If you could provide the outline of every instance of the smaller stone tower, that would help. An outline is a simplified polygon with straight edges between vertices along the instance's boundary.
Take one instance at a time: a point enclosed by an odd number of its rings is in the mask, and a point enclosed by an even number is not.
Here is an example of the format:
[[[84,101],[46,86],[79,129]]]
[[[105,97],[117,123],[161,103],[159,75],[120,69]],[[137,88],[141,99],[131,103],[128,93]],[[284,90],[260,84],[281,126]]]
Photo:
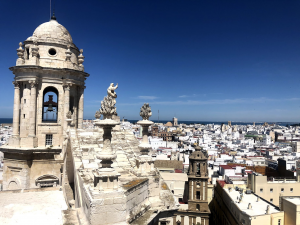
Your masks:
[[[178,126],[178,120],[175,116],[173,119],[173,126]]]
[[[210,212],[208,205],[207,194],[208,196],[207,188],[208,184],[207,153],[201,150],[200,146],[196,146],[194,152],[190,155],[189,160],[189,169],[188,174],[189,192],[188,207],[189,211],[196,212],[201,219],[201,223],[202,225],[205,219],[205,224],[208,224],[208,220]]]

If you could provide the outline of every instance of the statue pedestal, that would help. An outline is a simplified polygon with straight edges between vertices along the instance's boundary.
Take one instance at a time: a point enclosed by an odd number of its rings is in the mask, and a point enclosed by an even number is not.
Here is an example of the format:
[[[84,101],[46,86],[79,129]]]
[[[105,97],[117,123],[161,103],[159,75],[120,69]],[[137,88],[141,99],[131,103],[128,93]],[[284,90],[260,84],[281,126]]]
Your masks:
[[[118,177],[121,175],[112,168],[100,168],[94,171],[93,170],[94,180],[94,188],[99,190],[100,191],[111,191],[118,190]]]
[[[143,129],[142,133],[143,137],[141,145],[147,146],[146,145],[148,144],[149,146],[148,137],[148,127],[152,125],[153,124],[155,124],[151,121],[147,120],[140,120],[142,121],[138,121],[137,124],[141,125]],[[151,146],[150,147],[151,149]]]
[[[154,162],[152,158],[148,155],[149,151],[149,149],[152,149],[151,145],[149,144],[148,137],[148,127],[153,124],[153,122],[148,120],[140,120],[142,121],[138,121],[137,124],[141,125],[143,129],[142,131],[143,137],[142,141],[139,146],[140,151],[141,155],[136,159],[137,169],[135,172],[137,176],[144,176],[155,175],[156,173],[155,169],[154,168]]]
[[[136,161],[137,169],[133,172],[138,176],[152,176],[156,175],[156,171],[154,167],[154,161],[151,156],[146,155],[142,155],[138,157],[137,157]]]
[[[102,150],[97,156],[98,159],[102,160],[101,163],[102,167],[97,169],[93,172],[94,176],[94,188],[99,190],[100,191],[111,191],[118,190],[118,178],[120,175],[111,166],[113,162],[112,160],[116,159],[116,155],[113,151],[112,147],[111,146],[111,140],[112,136],[111,132],[113,127],[121,123],[111,119],[107,119],[101,120],[97,119],[96,121],[95,119],[95,125],[103,128],[104,133],[103,136],[103,148]]]

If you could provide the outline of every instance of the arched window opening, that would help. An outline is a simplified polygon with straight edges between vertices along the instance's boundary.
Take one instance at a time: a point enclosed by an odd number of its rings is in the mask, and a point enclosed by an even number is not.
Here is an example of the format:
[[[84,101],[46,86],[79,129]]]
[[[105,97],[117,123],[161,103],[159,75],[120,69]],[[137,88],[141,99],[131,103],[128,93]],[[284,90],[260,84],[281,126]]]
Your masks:
[[[42,105],[43,112],[43,116],[42,121],[45,122],[57,122],[58,103],[58,92],[56,88],[52,87],[46,87],[43,93],[43,107]]]
[[[15,181],[11,181],[8,186],[8,190],[15,190],[19,189],[18,185]]]
[[[197,191],[196,194],[196,199],[199,199],[200,201],[200,191]]]
[[[48,187],[57,187],[55,186],[59,185],[59,181],[58,177],[57,177],[53,175],[44,175],[39,177],[35,180],[36,186],[37,186],[41,188]]]
[[[197,170],[196,172],[199,176],[200,174],[200,163],[197,163]]]

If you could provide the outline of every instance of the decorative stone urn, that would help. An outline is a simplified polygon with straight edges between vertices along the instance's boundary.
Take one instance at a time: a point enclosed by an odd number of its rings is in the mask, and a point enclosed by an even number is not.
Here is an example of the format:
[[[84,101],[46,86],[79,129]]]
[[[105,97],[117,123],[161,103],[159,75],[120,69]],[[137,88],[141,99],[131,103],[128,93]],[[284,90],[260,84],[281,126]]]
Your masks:
[[[141,154],[138,159],[137,166],[138,164],[138,170],[137,175],[142,175],[140,176],[155,174],[154,166],[154,162],[152,158],[148,155],[149,153],[149,149],[153,149],[149,143],[148,138],[148,128],[154,123],[148,119],[152,115],[151,108],[148,103],[145,103],[141,108],[140,112],[140,116],[144,119],[139,121],[136,123],[142,126],[142,140],[139,146]]]

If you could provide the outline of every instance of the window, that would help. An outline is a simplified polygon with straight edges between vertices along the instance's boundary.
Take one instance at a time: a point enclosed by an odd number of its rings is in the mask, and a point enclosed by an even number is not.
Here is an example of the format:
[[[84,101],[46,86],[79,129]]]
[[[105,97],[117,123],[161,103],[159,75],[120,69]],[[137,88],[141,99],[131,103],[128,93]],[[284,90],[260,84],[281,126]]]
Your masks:
[[[54,56],[55,54],[56,56],[56,50],[54,48],[50,48],[52,49],[48,49],[50,50],[48,51],[50,55]]]
[[[42,122],[57,122],[58,103],[59,101],[58,90],[55,88],[51,86],[49,86],[45,88],[43,92],[43,100],[42,107],[43,113],[42,118]]]
[[[25,119],[25,114],[23,114],[23,118]]]
[[[200,199],[200,191],[197,191],[196,194],[196,198],[199,199]]]
[[[24,99],[24,105],[26,103],[26,99]]]
[[[46,147],[48,145],[52,145],[52,139],[53,135],[51,134],[46,134]]]
[[[201,184],[202,183],[198,182],[196,184],[197,188],[200,188]]]
[[[200,205],[198,203],[196,206],[196,210],[199,211],[200,211]]]
[[[273,198],[272,199],[271,197],[270,202],[273,203]]]
[[[290,188],[290,192],[293,192],[293,188]]]
[[[261,194],[263,192],[263,188],[261,188],[260,190]]]
[[[30,53],[29,52],[29,48],[26,48],[26,53],[27,57],[26,57],[28,61]],[[25,87],[26,89],[26,86]]]
[[[271,187],[270,192],[273,193],[273,188],[272,189]]]
[[[281,192],[283,193],[284,192],[284,188],[281,188]]]

